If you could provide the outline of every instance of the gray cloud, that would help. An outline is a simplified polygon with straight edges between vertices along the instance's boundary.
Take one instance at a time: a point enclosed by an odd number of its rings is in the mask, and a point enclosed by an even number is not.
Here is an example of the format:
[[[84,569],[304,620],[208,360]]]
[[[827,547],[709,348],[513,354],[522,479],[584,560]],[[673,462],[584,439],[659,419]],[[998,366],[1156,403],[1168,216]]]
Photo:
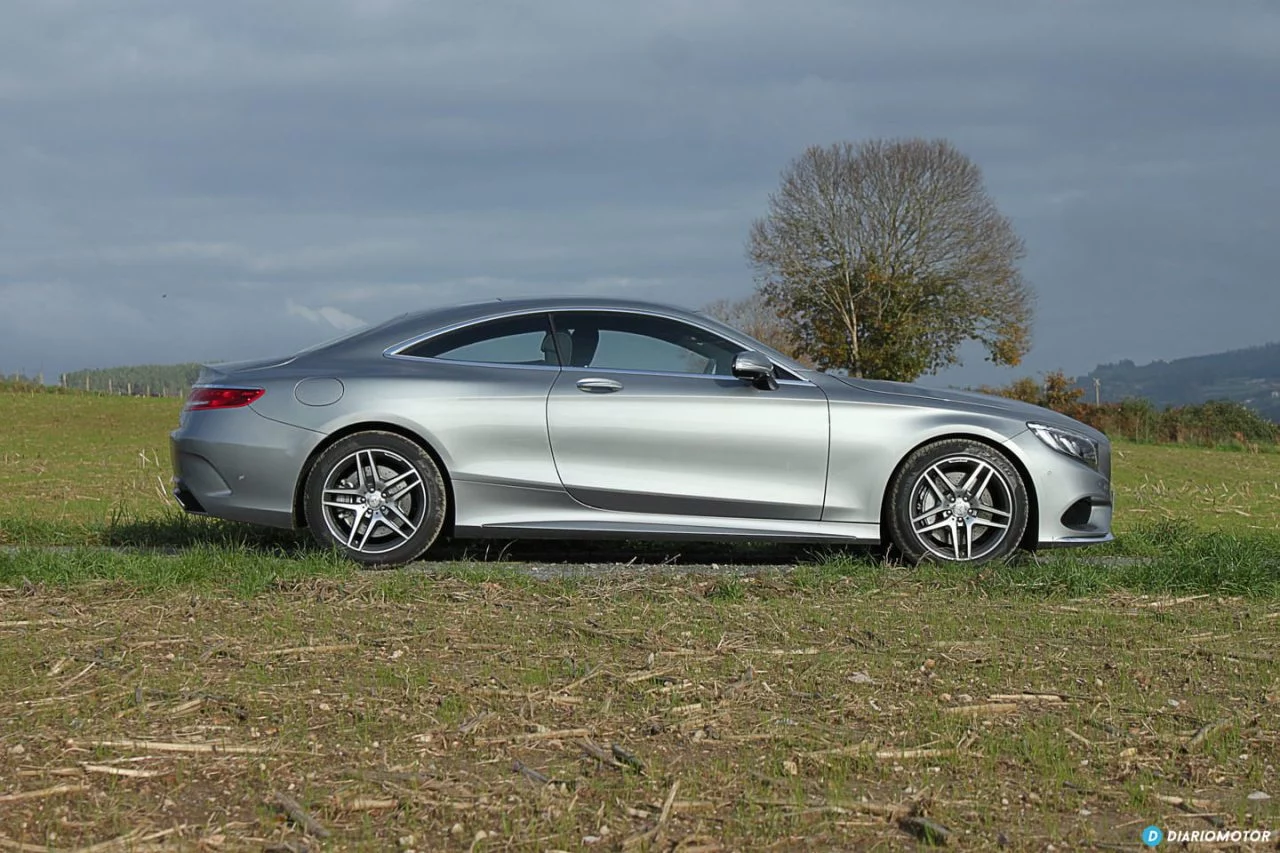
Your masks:
[[[810,143],[900,135],[948,136],[983,166],[991,191],[1028,241],[1026,272],[1040,295],[1035,349],[1017,372],[968,365],[940,381],[989,381],[1058,367],[1082,373],[1099,361],[1167,357],[1275,340],[1276,290],[1280,130],[1280,9],[1265,2],[881,2],[717,0],[614,4],[588,0],[431,4],[402,0],[232,0],[203,4],[33,0],[9,4],[0,36],[0,370],[54,373],[93,365],[238,357],[291,350],[331,335],[334,317],[373,320],[441,301],[544,292],[628,294],[695,305],[751,289],[742,242],[787,161]]]

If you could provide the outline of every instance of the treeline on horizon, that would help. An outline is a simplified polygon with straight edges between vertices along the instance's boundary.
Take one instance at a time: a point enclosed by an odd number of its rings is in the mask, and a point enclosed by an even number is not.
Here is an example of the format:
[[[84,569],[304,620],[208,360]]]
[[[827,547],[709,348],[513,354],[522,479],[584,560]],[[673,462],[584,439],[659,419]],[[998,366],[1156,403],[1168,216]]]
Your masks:
[[[9,389],[22,388],[77,391],[130,396],[163,397],[185,397],[199,376],[201,365],[196,363],[165,365],[141,365],[82,370],[61,374],[52,386],[44,375],[30,376],[19,374],[11,374],[0,377]]]

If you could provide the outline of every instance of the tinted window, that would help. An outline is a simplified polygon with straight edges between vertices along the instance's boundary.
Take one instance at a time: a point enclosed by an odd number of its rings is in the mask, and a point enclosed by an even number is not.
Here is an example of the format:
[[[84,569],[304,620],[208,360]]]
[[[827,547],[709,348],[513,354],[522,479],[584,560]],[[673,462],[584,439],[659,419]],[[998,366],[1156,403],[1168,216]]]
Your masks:
[[[554,315],[554,322],[561,339],[568,338],[568,362],[570,366],[676,373],[731,375],[733,357],[744,348],[711,333],[679,321],[639,314],[596,312],[568,312]]]
[[[451,360],[503,364],[541,365],[559,365],[547,315],[535,314],[489,321],[469,326],[435,337],[404,350],[401,355]]]

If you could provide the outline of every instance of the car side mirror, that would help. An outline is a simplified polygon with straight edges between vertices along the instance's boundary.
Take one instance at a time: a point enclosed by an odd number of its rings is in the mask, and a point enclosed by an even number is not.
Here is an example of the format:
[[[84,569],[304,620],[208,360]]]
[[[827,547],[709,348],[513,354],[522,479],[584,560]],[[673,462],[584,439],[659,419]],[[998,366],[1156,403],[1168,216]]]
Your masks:
[[[774,366],[765,356],[758,352],[748,350],[735,355],[732,366],[732,372],[735,377],[751,383],[756,389],[775,391],[778,387]]]

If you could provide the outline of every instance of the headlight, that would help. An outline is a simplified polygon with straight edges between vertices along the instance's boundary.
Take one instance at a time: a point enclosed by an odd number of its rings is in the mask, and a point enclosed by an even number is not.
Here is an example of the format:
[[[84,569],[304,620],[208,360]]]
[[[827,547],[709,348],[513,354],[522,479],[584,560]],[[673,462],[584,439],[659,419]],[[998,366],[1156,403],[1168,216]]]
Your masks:
[[[1099,467],[1097,443],[1085,436],[1068,430],[1036,423],[1027,423],[1028,427],[1038,438],[1052,449],[1077,459],[1096,471]]]

